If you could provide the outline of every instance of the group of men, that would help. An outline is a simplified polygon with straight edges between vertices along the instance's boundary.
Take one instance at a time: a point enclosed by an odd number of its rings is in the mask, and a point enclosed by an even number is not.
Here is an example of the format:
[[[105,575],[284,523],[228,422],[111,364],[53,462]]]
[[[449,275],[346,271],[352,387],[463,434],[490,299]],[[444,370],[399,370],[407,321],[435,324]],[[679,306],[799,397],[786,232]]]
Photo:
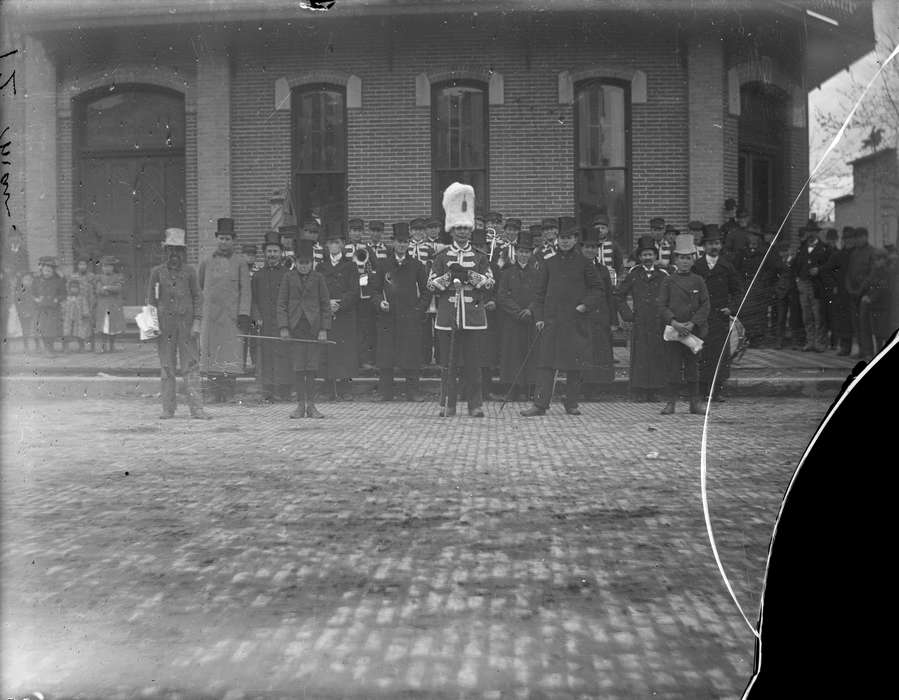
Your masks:
[[[207,396],[223,402],[233,394],[235,378],[245,367],[247,347],[252,347],[257,375],[266,400],[287,399],[296,391],[299,401],[294,417],[321,417],[313,397],[343,398],[360,367],[376,367],[380,376],[375,400],[393,400],[397,374],[403,375],[405,398],[421,402],[421,368],[433,363],[442,367],[440,415],[454,415],[461,393],[471,416],[480,417],[498,378],[507,400],[534,399],[525,417],[547,412],[561,374],[565,374],[564,409],[576,416],[580,398],[613,381],[612,330],[619,325],[630,332],[630,390],[638,401],[653,401],[665,393],[667,414],[685,387],[692,412],[701,411],[700,394],[719,402],[729,374],[728,330],[738,306],[751,307],[743,292],[756,270],[762,235],[729,200],[723,226],[691,221],[684,234],[657,216],[650,221],[651,235],[641,237],[633,254],[625,253],[609,237],[609,218],[600,212],[582,230],[573,217],[547,218],[524,230],[519,219],[476,211],[472,188],[455,182],[444,194],[445,221],[423,217],[385,227],[382,221],[368,221],[350,219],[346,237],[340,232],[323,233],[315,220],[266,234],[261,268],[255,264],[255,246],[237,253],[232,219],[220,219],[216,233],[219,249],[200,265],[191,320],[180,323],[182,337],[199,336],[195,366],[205,376]],[[790,261],[789,274],[802,281],[810,252],[800,249]],[[150,303],[166,305],[159,295],[159,272],[170,260],[151,275]],[[160,344],[164,386],[172,357],[172,343]],[[173,374],[164,393],[164,417],[174,412]],[[689,336],[703,339],[701,352],[685,354]],[[804,243],[815,229],[812,221],[801,233]],[[169,245],[175,251],[183,267],[183,246]],[[670,325],[672,340],[662,339]],[[189,273],[186,289],[194,294]]]

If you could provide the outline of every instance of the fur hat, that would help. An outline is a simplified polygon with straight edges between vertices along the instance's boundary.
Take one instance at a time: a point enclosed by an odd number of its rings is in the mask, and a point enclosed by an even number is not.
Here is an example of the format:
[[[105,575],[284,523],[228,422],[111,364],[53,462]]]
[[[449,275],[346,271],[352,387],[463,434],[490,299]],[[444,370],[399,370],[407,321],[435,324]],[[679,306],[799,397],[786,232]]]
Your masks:
[[[445,214],[445,231],[450,232],[454,227],[461,226],[474,229],[475,197],[475,193],[472,186],[454,182],[444,191],[442,203]]]
[[[185,242],[186,235],[184,229],[178,228],[167,228],[164,233],[165,237],[163,244],[165,246],[182,247],[186,247],[186,240]]]
[[[678,234],[676,241],[675,248],[673,252],[674,255],[694,255],[696,252],[696,247],[693,240],[693,236],[690,234]]]

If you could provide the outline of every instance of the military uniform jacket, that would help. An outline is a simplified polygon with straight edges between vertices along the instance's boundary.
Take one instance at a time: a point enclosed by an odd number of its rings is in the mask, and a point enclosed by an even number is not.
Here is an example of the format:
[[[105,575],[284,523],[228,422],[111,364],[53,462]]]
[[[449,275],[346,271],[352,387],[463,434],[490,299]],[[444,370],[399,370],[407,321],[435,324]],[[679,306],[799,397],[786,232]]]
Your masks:
[[[710,302],[708,290],[704,281],[700,275],[691,272],[684,274],[676,273],[667,277],[662,281],[657,302],[663,322],[669,325],[673,319],[681,323],[692,322],[694,326],[692,333],[700,338],[705,337],[708,331],[708,320],[710,308]]]
[[[434,260],[428,281],[428,286],[437,296],[437,315],[434,326],[438,330],[452,330],[454,313],[458,307],[455,323],[457,328],[467,330],[481,330],[487,328],[486,312],[483,305],[489,298],[489,294],[495,283],[493,273],[487,256],[477,251],[469,245],[465,248],[459,248],[454,243],[438,254]],[[486,277],[486,281],[477,289],[467,277],[469,272],[475,272]],[[450,281],[446,289],[441,291],[434,284],[435,280],[445,275],[449,273]],[[461,295],[457,308],[456,301],[457,291],[452,283],[457,278],[462,280]]]

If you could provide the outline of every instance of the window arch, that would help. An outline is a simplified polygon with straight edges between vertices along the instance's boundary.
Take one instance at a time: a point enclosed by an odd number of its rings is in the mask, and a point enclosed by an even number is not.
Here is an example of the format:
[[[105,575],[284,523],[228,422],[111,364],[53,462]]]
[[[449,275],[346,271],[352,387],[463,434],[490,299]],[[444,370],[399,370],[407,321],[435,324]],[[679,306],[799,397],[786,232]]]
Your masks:
[[[293,130],[293,191],[297,216],[300,223],[310,218],[317,218],[325,231],[341,230],[346,218],[347,161],[346,86],[319,83],[298,86],[291,91],[291,103]]]
[[[474,189],[479,208],[489,206],[488,173],[488,87],[486,83],[472,80],[450,80],[432,86],[431,104],[432,116],[432,176],[433,212],[438,215],[442,210],[442,194],[448,185],[456,181],[471,185]]]
[[[611,237],[626,248],[630,248],[630,132],[630,83],[621,80],[596,79],[579,82],[576,87],[574,115],[575,121],[575,205],[579,226],[589,225],[594,214],[604,210],[610,218]]]

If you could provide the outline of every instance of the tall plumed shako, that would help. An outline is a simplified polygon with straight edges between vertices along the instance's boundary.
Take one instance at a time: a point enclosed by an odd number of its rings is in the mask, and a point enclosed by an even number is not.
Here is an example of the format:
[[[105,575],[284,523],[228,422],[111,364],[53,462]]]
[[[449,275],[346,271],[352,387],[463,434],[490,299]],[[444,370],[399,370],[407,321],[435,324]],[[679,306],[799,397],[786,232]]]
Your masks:
[[[462,226],[474,229],[475,205],[475,194],[472,186],[456,182],[448,186],[444,193],[442,202],[445,213],[445,229],[448,233],[453,227]]]

